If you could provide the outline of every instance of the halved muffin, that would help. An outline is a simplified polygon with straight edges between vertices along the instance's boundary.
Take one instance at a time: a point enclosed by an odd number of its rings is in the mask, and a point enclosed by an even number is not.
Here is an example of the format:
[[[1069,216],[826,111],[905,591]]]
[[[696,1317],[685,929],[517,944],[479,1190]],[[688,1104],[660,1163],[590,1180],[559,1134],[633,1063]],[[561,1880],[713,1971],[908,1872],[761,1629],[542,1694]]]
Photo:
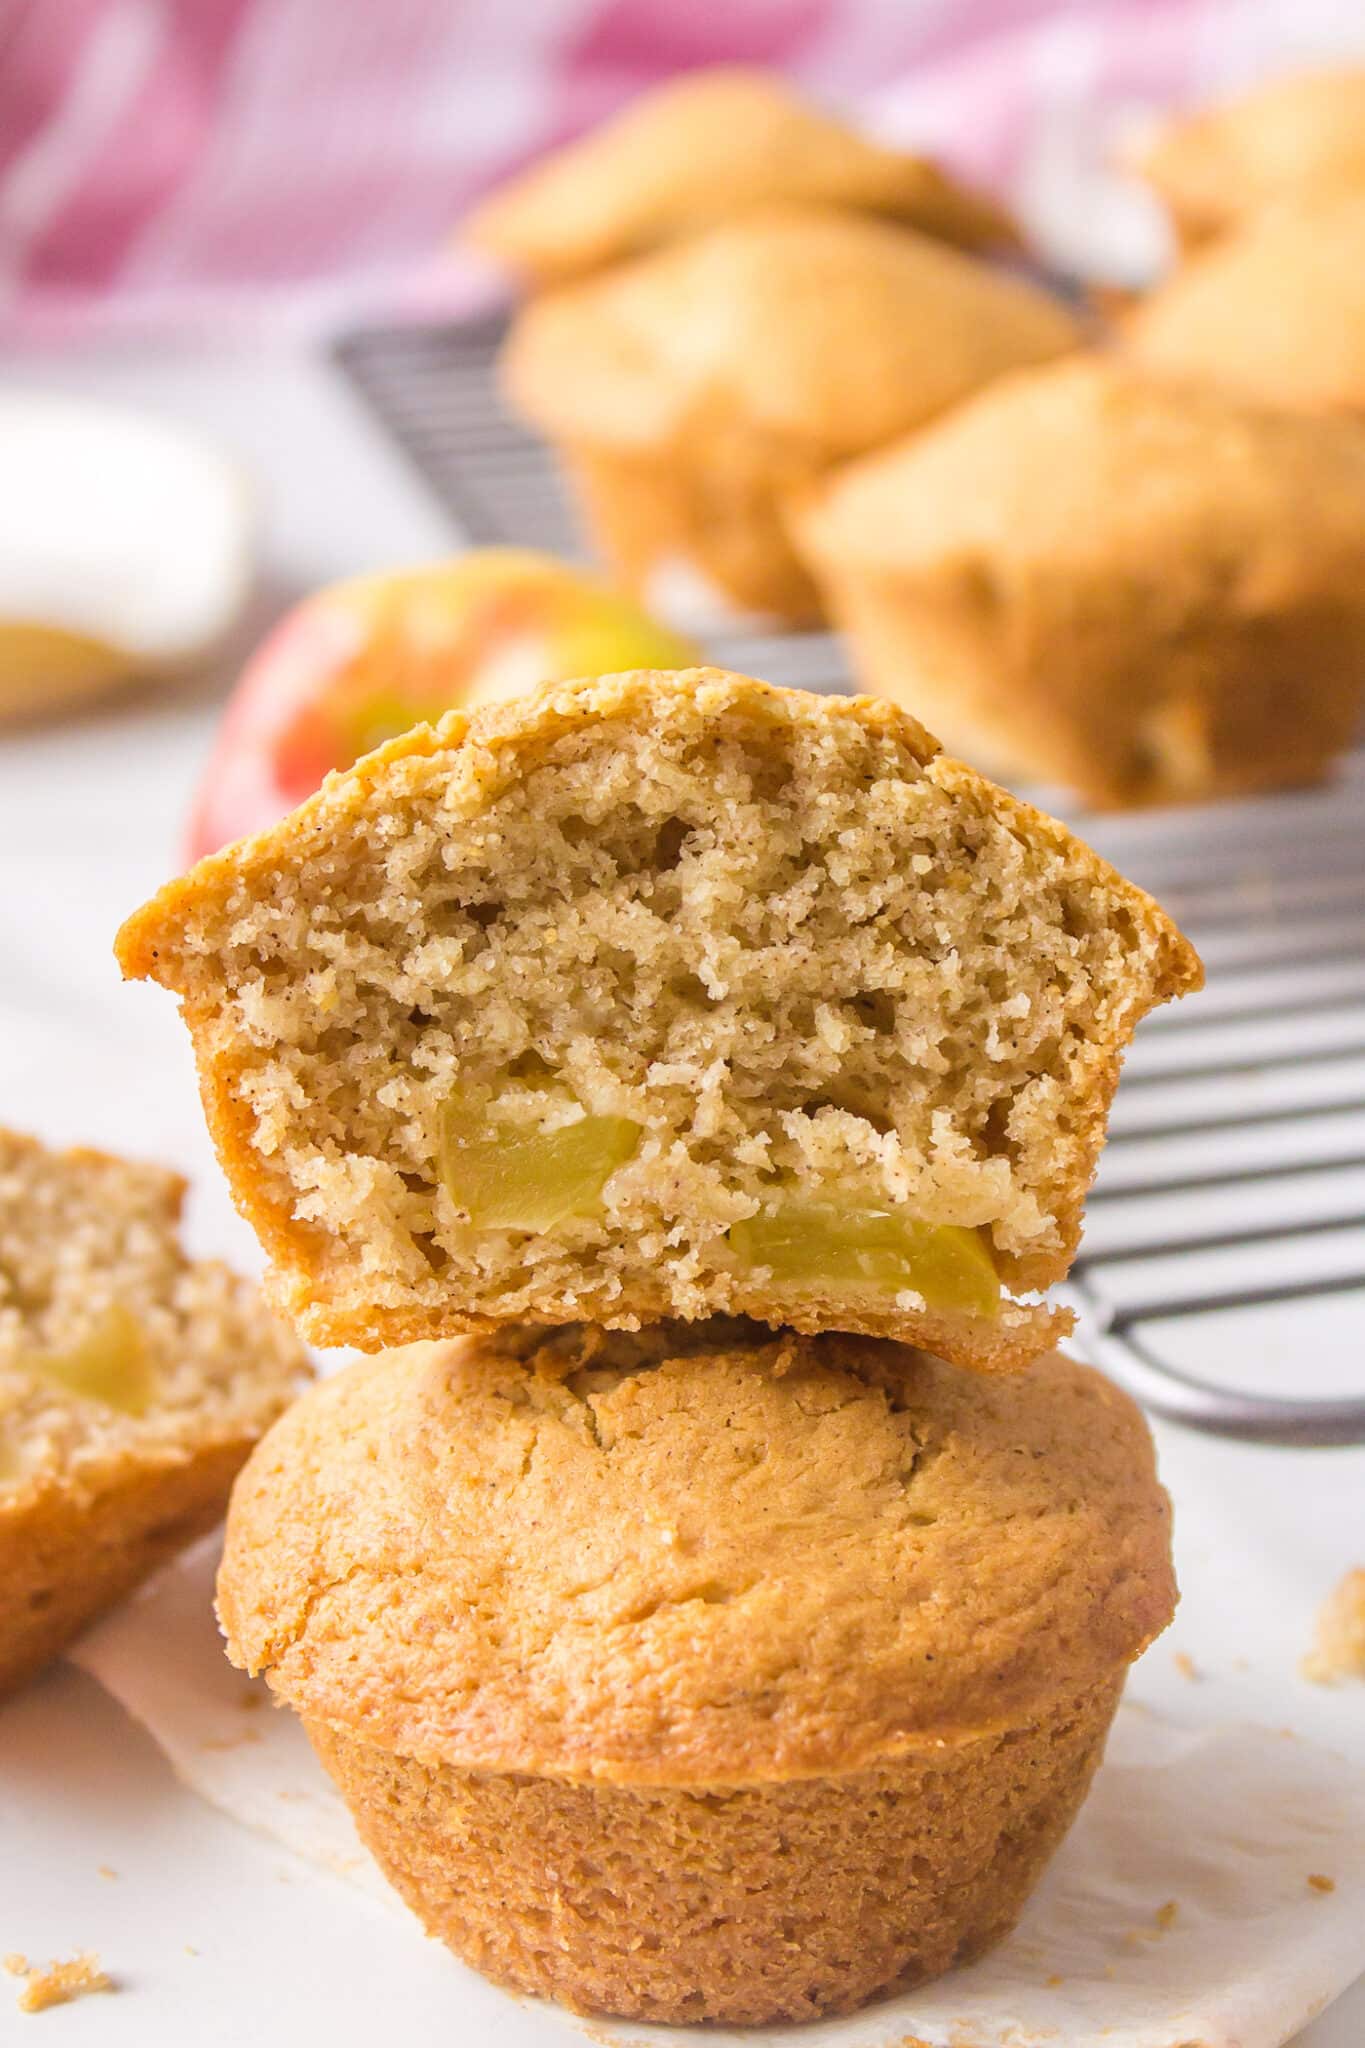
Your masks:
[[[622,580],[663,610],[678,612],[677,586],[698,583],[733,606],[794,619],[818,617],[818,597],[785,532],[784,509],[830,467],[920,425],[1007,370],[1074,348],[1081,334],[1072,313],[1040,288],[894,225],[812,206],[771,208],[531,303],[518,317],[506,346],[501,373],[511,405],[560,449],[596,540]]]
[[[57,1154],[30,1138],[0,1129],[0,1693],[38,1672],[87,1623],[222,1516],[233,1479],[251,1449],[300,1386],[308,1368],[306,1352],[250,1288],[219,1264],[187,1259],[176,1227],[185,1185],[175,1173],[82,1149]]]
[[[913,705],[946,740],[997,773],[1068,785],[1099,806],[1194,800],[1316,781],[1354,739],[1365,698],[1365,433],[1353,423],[1317,421],[1261,407],[1111,359],[1090,356],[1009,378],[930,431],[840,473],[800,523],[800,539],[848,639],[862,686]]]
[[[1169,209],[1183,243],[1192,247],[1239,226],[1272,204],[1332,185],[1365,185],[1365,67],[1307,70],[1278,76],[1225,103],[1184,114],[1167,124],[1135,159],[1135,168],[1155,189]]]
[[[1004,211],[986,195],[964,187],[928,159],[878,146],[796,95],[781,79],[757,70],[726,67],[689,72],[632,101],[616,118],[523,172],[482,202],[463,225],[463,237],[536,286],[562,282],[777,200],[810,201],[897,220],[944,241],[968,248],[1013,247],[1018,233]]]
[[[1124,1046],[1147,1008],[1198,983],[1196,956],[1156,905],[1066,832],[939,751],[917,722],[889,704],[784,691],[716,670],[596,678],[416,730],[364,759],[277,827],[203,862],[128,921],[118,941],[123,968],[181,993],[210,1124],[235,1195],[275,1263],[274,1296],[313,1339],[376,1348],[510,1319],[619,1325],[732,1311],[812,1330],[839,1327],[905,1337],[965,1363],[1011,1368],[1049,1345],[1068,1318],[1003,1293],[1044,1287],[1067,1271]]]
[[[1365,179],[1358,184],[1282,206],[1256,218],[1198,258],[1138,306],[1122,331],[1126,351],[1153,369],[1200,379],[1246,398],[1299,409],[1365,416]]]
[[[218,1596],[230,1656],[299,1713],[381,1867],[433,1934],[495,1980],[579,2007],[657,2020],[756,2023],[838,2012],[972,1958],[1008,1931],[1086,1793],[1130,1662],[1171,1618],[1169,1515],[1143,1419],[1128,1398],[1091,1370],[1054,1354],[1015,1380],[983,1380],[896,1344],[705,1325],[623,1333],[515,1331],[363,1361],[308,1395],[272,1433],[235,1487]]]

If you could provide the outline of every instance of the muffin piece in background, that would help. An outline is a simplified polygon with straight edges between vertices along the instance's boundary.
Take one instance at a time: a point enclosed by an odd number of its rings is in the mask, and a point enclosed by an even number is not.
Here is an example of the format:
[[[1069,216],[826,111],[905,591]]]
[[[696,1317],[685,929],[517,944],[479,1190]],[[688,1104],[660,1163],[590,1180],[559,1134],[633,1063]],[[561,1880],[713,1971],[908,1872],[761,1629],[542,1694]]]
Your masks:
[[[1317,1612],[1314,1648],[1302,1659],[1301,1674],[1315,1684],[1331,1685],[1348,1678],[1365,1680],[1365,1566],[1348,1570]]]
[[[1129,1399],[1095,1372],[1054,1354],[1015,1380],[983,1380],[895,1344],[707,1325],[624,1334],[515,1331],[363,1361],[308,1395],[272,1433],[235,1488],[218,1596],[230,1656],[298,1712],[382,1868],[431,1932],[496,1981],[587,2009],[665,2021],[806,2019],[939,1974],[1004,1936],[1082,1802],[1132,1659],[1168,1624],[1174,1603],[1168,1512],[1144,1421]]]
[[[222,1517],[233,1480],[253,1446],[284,1408],[309,1371],[306,1353],[247,1284],[216,1263],[188,1260],[177,1234],[184,1183],[172,1172],[87,1150],[51,1152],[29,1137],[0,1130],[0,1693],[38,1673],[81,1628]]]
[[[901,228],[821,208],[791,206],[764,211],[532,303],[520,314],[504,351],[503,381],[511,406],[559,447],[601,550],[623,580],[658,608],[676,613],[679,571],[736,607],[799,621],[819,616],[818,597],[786,534],[783,508],[835,463],[878,446],[933,417],[1010,368],[1046,359],[1077,345],[1081,335],[1072,314],[1043,290]]]
[[[256,520],[249,481],[234,459],[173,421],[61,392],[24,388],[14,370],[0,394],[0,725],[69,714],[106,695],[139,683],[188,681],[210,669],[246,608],[254,575]]]
[[[1316,421],[1153,375],[1121,361],[1091,356],[1006,379],[936,428],[839,474],[800,522],[800,538],[848,640],[862,687],[910,703],[950,745],[1004,775],[1066,785],[1101,807],[1203,799],[1315,782],[1353,740],[1365,700],[1365,431],[1353,423]]]
[[[1183,245],[1193,248],[1243,224],[1270,205],[1331,185],[1365,185],[1365,67],[1301,71],[1276,77],[1233,100],[1177,117],[1164,126],[1146,148],[1134,154],[1133,167],[1164,200]]]
[[[899,221],[945,242],[972,249],[1015,247],[1018,233],[1005,211],[985,194],[966,188],[926,158],[879,146],[800,98],[783,80],[760,71],[729,67],[690,72],[642,96],[606,124],[518,175],[483,201],[463,224],[463,237],[532,285],[557,284],[726,220],[759,205],[784,200],[822,203]]]
[[[1008,1296],[1060,1280],[1071,1262],[1124,1048],[1148,1008],[1199,983],[1199,961],[1161,909],[1060,827],[939,753],[934,739],[894,705],[781,690],[718,670],[589,679],[419,729],[365,758],[278,826],[197,866],[127,922],[118,942],[124,970],[176,989],[195,1045],[206,1112],[235,1196],[275,1263],[274,1296],[311,1338],[372,1349],[511,1319],[619,1325],[734,1311],[777,1324],[898,1336],[985,1370],[1015,1367],[1049,1346],[1070,1318]]]
[[[1277,207],[1210,249],[1139,305],[1122,330],[1125,351],[1154,369],[1205,379],[1220,388],[1258,400],[1311,411],[1340,411],[1365,417],[1365,177],[1359,185]]]

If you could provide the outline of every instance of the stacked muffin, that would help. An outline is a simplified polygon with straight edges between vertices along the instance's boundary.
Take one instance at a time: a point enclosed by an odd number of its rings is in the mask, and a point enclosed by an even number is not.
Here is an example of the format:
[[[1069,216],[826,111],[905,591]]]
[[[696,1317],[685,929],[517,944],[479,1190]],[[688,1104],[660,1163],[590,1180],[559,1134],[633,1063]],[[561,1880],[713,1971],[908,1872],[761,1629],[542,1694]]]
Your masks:
[[[806,696],[715,671],[602,677],[416,730],[361,761],[278,827],[204,862],[128,922],[121,960],[181,993],[219,1156],[275,1264],[274,1292],[304,1332],[378,1352],[299,1402],[254,1456],[235,1493],[219,1598],[231,1655],[297,1710],[380,1864],[431,1931],[497,1980],[584,2007],[652,2019],[757,2022],[843,2010],[971,1956],[1007,1930],[1085,1793],[1129,1662],[1168,1621],[1174,1599],[1166,1513],[1144,1424],[1124,1395],[1050,1349],[1068,1318],[1024,1296],[1066,1271],[1124,1044],[1145,1009],[1196,984],[1199,963],[1158,907],[1060,829],[960,765],[893,705]]]

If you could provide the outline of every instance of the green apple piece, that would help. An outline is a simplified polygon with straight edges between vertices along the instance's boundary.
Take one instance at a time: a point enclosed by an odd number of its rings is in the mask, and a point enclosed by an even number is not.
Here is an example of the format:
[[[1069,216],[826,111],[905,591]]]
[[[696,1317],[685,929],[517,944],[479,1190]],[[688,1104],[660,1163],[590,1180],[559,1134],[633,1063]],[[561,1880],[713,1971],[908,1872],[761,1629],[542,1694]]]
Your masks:
[[[745,1267],[768,1267],[776,1285],[801,1292],[833,1288],[868,1289],[891,1294],[913,1290],[932,1309],[993,1317],[999,1306],[1000,1284],[988,1246],[980,1232],[959,1226],[927,1223],[895,1213],[791,1199],[732,1225],[729,1246]]]
[[[477,1110],[457,1091],[446,1104],[439,1157],[440,1176],[452,1200],[475,1228],[547,1231],[567,1219],[597,1214],[607,1181],[637,1151],[643,1127],[629,1118],[588,1114],[557,1128],[528,1133],[521,1126],[508,1126]]]
[[[145,1413],[153,1393],[152,1374],[140,1325],[128,1310],[117,1303],[109,1308],[75,1345],[64,1351],[37,1351],[26,1354],[21,1361],[24,1370],[32,1376],[63,1391],[137,1418]]]

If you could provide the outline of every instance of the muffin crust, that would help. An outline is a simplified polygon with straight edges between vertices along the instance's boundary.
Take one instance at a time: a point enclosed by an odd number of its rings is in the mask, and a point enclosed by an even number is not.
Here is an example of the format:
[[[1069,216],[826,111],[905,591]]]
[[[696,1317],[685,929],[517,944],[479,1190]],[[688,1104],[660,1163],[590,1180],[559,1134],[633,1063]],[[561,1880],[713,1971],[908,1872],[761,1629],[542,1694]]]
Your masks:
[[[684,560],[740,608],[796,619],[818,616],[815,592],[784,531],[784,507],[800,498],[828,467],[918,427],[1005,371],[1063,353],[1081,338],[1073,314],[1040,288],[899,227],[813,206],[771,207],[531,303],[517,318],[504,351],[502,378],[511,405],[562,451],[594,534],[623,581],[648,595],[661,569]]]
[[[1365,420],[1365,178],[1361,182],[1275,207],[1218,243],[1140,304],[1123,330],[1125,350],[1154,369],[1201,380],[1252,401],[1316,413],[1343,413]]]
[[[464,237],[535,286],[562,282],[765,204],[780,201],[818,202],[902,222],[938,239],[967,248],[1014,245],[1018,234],[1009,218],[989,197],[964,187],[927,159],[879,147],[798,98],[781,81],[756,70],[726,67],[688,73],[637,99],[613,120],[497,189],[465,222]]]
[[[658,2020],[763,2023],[840,2011],[968,1960],[1007,1931],[1085,1794],[1130,1660],[1168,1620],[1174,1599],[1166,1508],[1143,1419],[1102,1377],[1055,1355],[1016,1380],[984,1380],[897,1345],[844,1337],[801,1338],[723,1323],[611,1334],[598,1329],[516,1330],[359,1363],[300,1403],[259,1449],[235,1491],[218,1599],[230,1655],[297,1710],[382,1868],[430,1931],[495,1980],[585,2009]]]
[[[1097,1374],[1055,1354],[1016,1379],[966,1374],[907,1347],[848,1337],[803,1338],[724,1323],[629,1332],[517,1330],[363,1362],[315,1390],[273,1430],[235,1491],[218,1601],[231,1656],[309,1719],[425,1762],[617,1786],[756,1784],[868,1769],[922,1747],[1014,1727],[1105,1682],[1165,1626],[1173,1603],[1166,1502],[1155,1481],[1149,1436],[1132,1402]]]
[[[1302,71],[1278,77],[1229,102],[1180,117],[1164,127],[1135,165],[1167,204],[1184,245],[1193,248],[1238,227],[1273,204],[1332,186],[1365,186],[1365,67]]]
[[[1365,595],[1359,570],[1365,517],[1365,436],[1352,424],[1298,418],[1123,361],[1093,357],[1022,372],[981,395],[933,430],[842,471],[801,523],[800,538],[850,639],[855,668],[864,687],[905,698],[955,746],[999,772],[1068,785],[1101,806],[1204,799],[1316,781],[1354,739],[1365,691]]]

